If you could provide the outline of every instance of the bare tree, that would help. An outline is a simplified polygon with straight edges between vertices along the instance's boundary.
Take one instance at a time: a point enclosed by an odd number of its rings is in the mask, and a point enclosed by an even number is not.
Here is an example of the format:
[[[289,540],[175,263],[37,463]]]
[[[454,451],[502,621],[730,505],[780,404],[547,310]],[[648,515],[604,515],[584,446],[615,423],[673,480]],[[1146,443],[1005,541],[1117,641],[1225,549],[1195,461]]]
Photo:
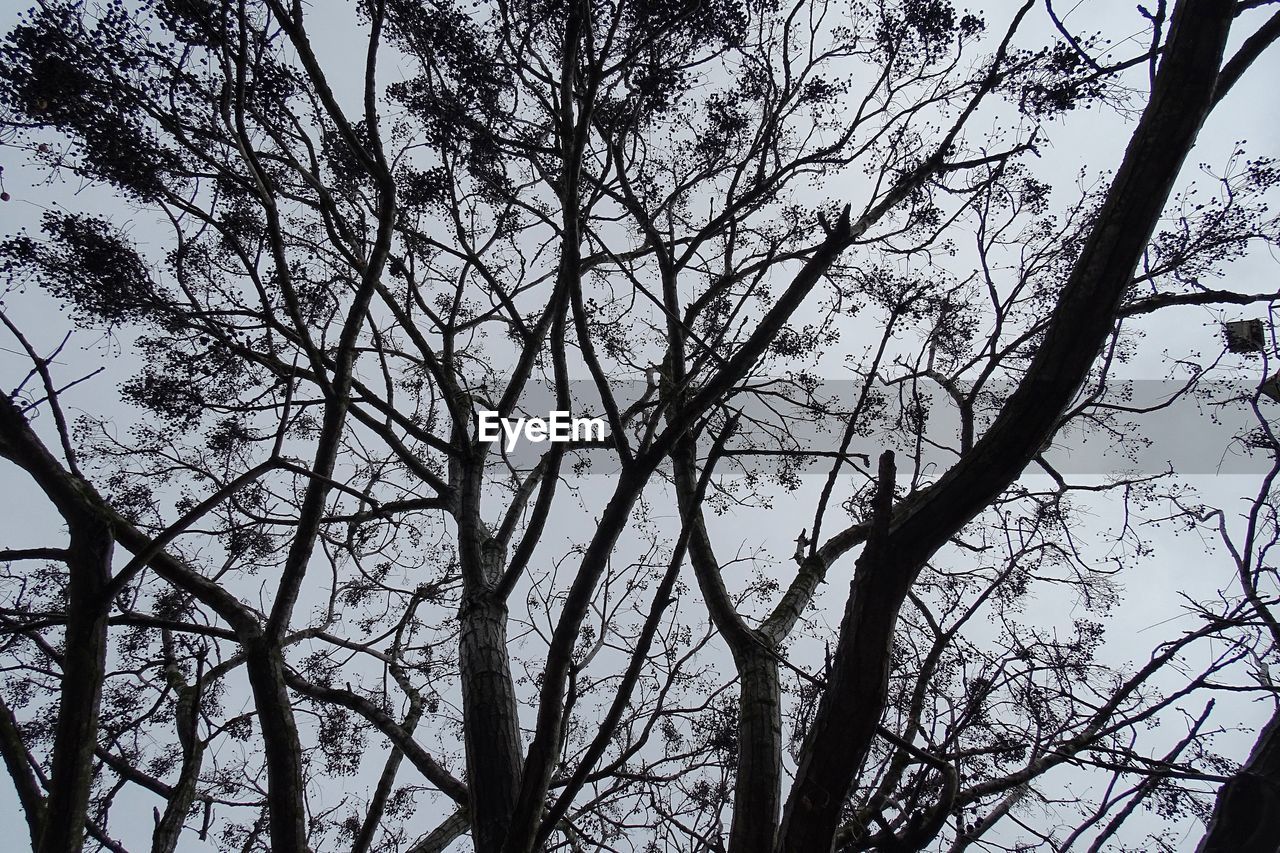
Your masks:
[[[1142,319],[1192,306],[1273,304],[1279,294],[1208,286],[1228,262],[1280,237],[1266,202],[1280,175],[1271,161],[1236,152],[1209,203],[1176,194],[1184,162],[1214,108],[1280,33],[1280,14],[1257,26],[1257,3],[1187,0],[1145,12],[1148,46],[1121,57],[1030,0],[997,23],[938,2],[472,3],[373,0],[345,10],[266,1],[88,5],[50,0],[27,12],[0,48],[6,144],[28,171],[85,184],[84,210],[49,205],[38,226],[4,241],[4,323],[26,361],[0,405],[0,451],[66,529],[60,545],[6,533],[0,745],[36,850],[131,849],[135,793],[154,799],[152,850],[182,850],[192,835],[227,850],[443,850],[466,834],[480,853],[564,849],[787,851],[956,849],[1025,831],[1024,849],[1106,843],[1145,802],[1205,818],[1220,785],[1219,813],[1272,756],[1271,725],[1244,770],[1213,754],[1212,695],[1245,691],[1250,672],[1278,654],[1262,539],[1236,550],[1240,586],[1120,668],[1100,661],[1101,620],[1077,618],[1066,638],[1016,615],[1037,590],[1052,588],[1096,614],[1115,601],[1112,566],[1139,565],[1151,543],[1132,517],[1172,505],[1166,520],[1198,528],[1223,515],[1190,500],[1171,471],[1073,483],[1046,449],[1072,429],[1126,435],[1126,418],[1157,425],[1163,408],[1117,404],[1109,380]],[[1034,157],[1065,115],[1085,106],[1120,112],[1144,102],[1115,176],[1067,201],[1035,172]],[[68,417],[93,375],[31,308],[51,305],[125,354],[106,366],[126,404]],[[743,555],[715,516],[766,517],[807,518],[793,554]],[[542,444],[484,430],[551,411],[593,415],[608,428]],[[1068,768],[1105,781],[1044,822],[1020,816]],[[1114,538],[1094,547],[1073,523],[1095,497],[1127,519]],[[839,400],[817,377],[843,355],[853,399]],[[331,15],[342,15],[351,56],[330,55]],[[938,439],[932,389],[955,421],[954,436]],[[367,797],[334,793],[355,775],[375,781]],[[803,435],[835,424],[837,440],[815,449]],[[1195,366],[1176,395],[1194,394],[1210,368]],[[412,814],[429,803],[442,821],[422,827]],[[1254,508],[1270,513],[1272,471]]]

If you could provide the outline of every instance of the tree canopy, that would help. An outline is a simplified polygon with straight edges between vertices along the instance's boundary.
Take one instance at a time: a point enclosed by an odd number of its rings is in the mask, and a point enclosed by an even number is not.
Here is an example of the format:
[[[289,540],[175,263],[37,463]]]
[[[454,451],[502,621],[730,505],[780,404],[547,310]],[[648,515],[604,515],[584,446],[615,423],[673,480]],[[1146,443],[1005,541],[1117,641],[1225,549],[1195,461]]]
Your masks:
[[[1246,141],[1191,175],[1197,135],[1223,133],[1216,110],[1280,34],[1275,2],[1183,0],[1138,10],[1142,33],[1087,32],[1048,0],[970,12],[942,0],[367,0],[354,4],[240,0],[41,0],[0,42],[1,159],[52,199],[0,243],[6,352],[0,445],[13,490],[47,525],[14,520],[0,545],[0,747],[34,850],[523,851],[560,849],[758,851],[1171,849],[1203,836],[1202,850],[1273,850],[1280,824],[1280,697],[1269,673],[1280,655],[1273,399],[1275,289],[1230,277],[1277,246],[1277,163]],[[1156,432],[1195,429],[1169,413],[1191,400],[1229,427],[1205,454],[1248,453],[1244,508],[1199,495],[1184,460],[1144,467],[1138,451]],[[1113,618],[1178,536],[1205,545],[1211,578],[1153,630]],[[551,442],[482,439],[480,417],[535,418],[557,411],[598,420],[605,432]],[[1111,471],[1077,472],[1061,449],[1084,435],[1134,454]],[[1085,145],[1065,180],[1060,149],[1093,122],[1127,136],[1106,163]],[[1158,365],[1163,400],[1140,403],[1121,381],[1127,364]],[[1208,337],[1144,335],[1191,311],[1216,318]],[[1217,338],[1216,320],[1267,317],[1260,337]],[[1253,752],[1217,746],[1251,713]]]

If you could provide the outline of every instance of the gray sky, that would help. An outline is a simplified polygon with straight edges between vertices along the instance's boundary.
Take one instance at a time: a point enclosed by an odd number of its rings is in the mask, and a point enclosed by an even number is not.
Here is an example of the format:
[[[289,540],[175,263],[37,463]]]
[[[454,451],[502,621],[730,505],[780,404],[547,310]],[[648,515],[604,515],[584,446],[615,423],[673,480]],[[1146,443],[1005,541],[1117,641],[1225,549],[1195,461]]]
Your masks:
[[[1113,630],[1104,657],[1118,665],[1148,655],[1155,636],[1171,636],[1170,621],[1182,618],[1182,595],[1205,601],[1232,583],[1231,568],[1217,549],[1193,536],[1153,533],[1157,557],[1136,564],[1120,578],[1124,597],[1108,618]],[[1280,55],[1273,49],[1215,111],[1187,165],[1183,180],[1196,180],[1201,163],[1219,169],[1238,140],[1249,140],[1250,156],[1280,156],[1280,112],[1274,81],[1280,78]],[[160,251],[165,232],[102,192],[61,181],[47,186],[43,172],[22,166],[21,156],[0,148],[6,188],[14,200],[0,207],[0,233],[33,226],[45,208],[104,210],[132,229],[144,245]],[[776,496],[772,508],[710,517],[709,524],[721,554],[771,554],[759,567],[767,574],[785,578],[795,536],[809,524],[821,478],[811,475],[794,494]],[[1067,199],[1082,166],[1092,175],[1117,165],[1132,125],[1110,112],[1090,110],[1073,113],[1051,125],[1034,169],[1055,184],[1059,201]],[[1168,375],[1168,353],[1213,352],[1219,345],[1219,320],[1260,314],[1262,309],[1222,312],[1193,308],[1167,312],[1138,324],[1147,337],[1137,356],[1122,368],[1125,378],[1156,381]],[[72,377],[102,364],[107,373],[67,394],[69,408],[95,414],[118,412],[123,424],[131,417],[117,402],[116,383],[130,374],[135,363],[128,353],[128,333],[113,341],[91,332],[76,334],[59,360],[65,376]],[[341,98],[358,98],[360,51],[351,50],[350,9],[331,0],[316,0],[308,26]],[[8,547],[46,544],[59,526],[24,482],[9,473],[0,495],[0,526]],[[1117,57],[1130,54],[1147,30],[1133,4],[1086,0],[1060,9],[1075,32],[1103,31],[1115,40]],[[48,300],[28,294],[5,299],[5,306],[44,350],[55,344],[70,327]],[[1277,258],[1262,250],[1231,267],[1228,286],[1247,291],[1273,290],[1280,279]],[[1208,476],[1190,478],[1207,503],[1229,508],[1257,488],[1255,475]],[[138,819],[111,827],[128,847],[143,847],[151,829],[150,796],[128,792],[124,804]],[[1219,697],[1218,720],[1251,730],[1269,715],[1270,709],[1238,698]],[[1069,624],[1078,611],[1072,602],[1046,595],[1033,600],[1024,618],[1044,625]],[[818,617],[833,627],[838,621],[851,563],[846,561],[823,588]],[[382,741],[371,736],[371,760],[360,775],[342,780],[347,790],[363,793],[370,789],[382,759]],[[582,515],[567,506],[543,539],[580,539]],[[1258,381],[1260,361],[1237,358],[1224,362],[1223,381]],[[0,378],[11,388],[28,367],[23,357],[0,350]],[[11,785],[0,781],[0,820],[12,827],[21,825]],[[980,8],[993,30],[1001,29],[1019,3],[987,3]],[[823,658],[820,643],[799,641],[790,654],[799,665],[817,666]],[[1225,734],[1217,743],[1225,752],[1241,758],[1253,741],[1250,733]],[[1042,8],[1035,10],[1021,42],[1029,44],[1042,40],[1050,27]],[[583,504],[597,507],[608,486],[607,477],[593,478],[582,487]],[[423,802],[409,826],[425,832],[441,815],[440,808]],[[1159,818],[1146,813],[1135,818],[1130,838],[1159,825]],[[1089,510],[1102,528],[1116,508],[1103,499]],[[1080,775],[1069,771],[1050,777],[1066,788],[1084,784]],[[837,352],[821,368],[830,379],[843,378]],[[19,9],[11,5],[0,10],[0,23],[7,32]],[[1193,849],[1199,827],[1187,826],[1179,849]],[[843,340],[856,342],[865,331],[849,320]],[[1173,742],[1186,731],[1172,726],[1156,738]],[[337,802],[343,791],[327,789],[316,801]],[[182,849],[201,849],[189,835]],[[398,71],[388,66],[383,77],[389,83]],[[1265,12],[1243,19],[1254,27]],[[878,447],[853,448],[876,456]],[[657,487],[650,492],[656,503],[663,494]]]

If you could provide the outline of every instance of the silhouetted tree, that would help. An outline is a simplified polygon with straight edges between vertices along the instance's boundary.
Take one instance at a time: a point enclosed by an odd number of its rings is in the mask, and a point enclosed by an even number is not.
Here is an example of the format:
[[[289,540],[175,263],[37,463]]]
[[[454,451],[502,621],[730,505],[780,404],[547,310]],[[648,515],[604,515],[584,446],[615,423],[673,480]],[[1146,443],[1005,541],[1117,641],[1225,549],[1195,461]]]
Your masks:
[[[0,404],[0,452],[45,499],[67,531],[64,544],[30,544],[15,530],[4,559],[1,748],[36,850],[126,849],[128,788],[155,796],[152,850],[182,850],[189,834],[231,850],[442,850],[465,834],[480,853],[631,848],[730,851],[961,850],[1013,821],[1052,770],[1075,766],[1112,782],[1102,795],[1072,795],[1070,823],[1027,827],[1045,849],[1111,836],[1142,801],[1207,818],[1209,796],[1228,778],[1224,810],[1254,777],[1212,754],[1207,706],[1172,750],[1147,730],[1217,690],[1246,690],[1250,662],[1276,658],[1280,636],[1258,630],[1275,577],[1267,567],[1124,671],[1101,662],[1101,619],[1075,618],[1068,637],[1017,615],[1040,588],[1054,588],[1096,616],[1114,601],[1109,565],[1140,561],[1151,542],[1130,524],[1096,550],[1073,527],[1094,494],[1129,513],[1173,504],[1170,522],[1198,528],[1212,516],[1162,473],[1076,485],[1055,468],[1046,447],[1073,428],[1124,434],[1123,417],[1160,416],[1109,398],[1107,378],[1133,342],[1126,324],[1183,306],[1272,304],[1278,295],[1208,287],[1227,262],[1278,236],[1265,202],[1279,175],[1272,161],[1235,153],[1209,202],[1173,195],[1201,124],[1279,32],[1280,15],[1253,26],[1254,2],[1185,0],[1147,12],[1150,49],[1120,58],[1029,0],[997,23],[936,0],[741,2],[367,0],[350,9],[268,1],[45,2],[25,14],[0,47],[0,100],[22,169],[85,184],[83,206],[50,205],[34,229],[5,238],[5,324],[30,362]],[[1115,176],[1064,201],[1034,170],[1033,158],[1072,110],[1125,108],[1145,68],[1150,88]],[[64,322],[107,334],[123,402],[81,415],[79,357],[43,343],[55,321],[20,322],[25,306],[57,304]],[[753,520],[786,506],[807,514],[790,569],[753,572],[709,512]],[[478,437],[480,411],[515,417],[554,410],[600,415],[609,435],[515,449]],[[941,447],[931,431],[926,389],[939,390],[958,427]],[[847,566],[853,578],[833,631],[818,618]],[[817,378],[836,358],[855,397],[836,400]],[[448,816],[425,834],[410,819],[430,799]],[[831,447],[803,447],[802,433],[836,423]],[[377,781],[367,798],[337,792],[357,772]],[[1050,475],[1049,490],[1021,478],[1030,465]],[[1233,26],[1250,35],[1224,59]]]

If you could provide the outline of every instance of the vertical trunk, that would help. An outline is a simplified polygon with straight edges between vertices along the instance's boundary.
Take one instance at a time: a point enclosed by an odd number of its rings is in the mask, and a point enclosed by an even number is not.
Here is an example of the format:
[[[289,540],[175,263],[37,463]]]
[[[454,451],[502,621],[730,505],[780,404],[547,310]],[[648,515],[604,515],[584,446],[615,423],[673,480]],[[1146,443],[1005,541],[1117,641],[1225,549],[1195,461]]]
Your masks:
[[[780,688],[777,661],[764,650],[755,650],[737,662],[740,681],[739,706],[739,744],[733,818],[728,853],[771,853],[781,807],[782,743]]]
[[[82,850],[91,784],[106,655],[109,602],[102,599],[109,576],[114,541],[108,524],[89,514],[67,518],[70,531],[67,625],[59,712],[55,732],[49,794],[39,849],[40,853],[78,853]]]
[[[781,704],[777,660],[772,651],[775,641],[752,629],[736,610],[721,576],[720,569],[701,511],[702,490],[696,475],[696,440],[690,437],[680,440],[672,454],[674,482],[680,509],[689,533],[689,556],[712,621],[731,650],[739,679],[738,748],[734,808],[728,848],[729,853],[768,853],[772,850],[781,806]]]
[[[203,744],[197,742],[192,750],[186,753],[178,782],[170,796],[164,812],[153,833],[152,853],[173,853],[177,848],[184,824],[195,798],[203,754]]]
[[[196,718],[199,708],[200,683],[198,675],[195,684],[180,687],[176,715],[178,737],[183,751],[183,760],[179,778],[169,798],[164,812],[153,833],[152,853],[175,853],[185,821],[195,797],[203,758],[204,744],[199,738],[196,726]]]
[[[507,609],[504,597],[496,591],[506,563],[506,550],[483,522],[480,509],[483,472],[483,454],[471,459],[456,462],[450,477],[458,489],[459,502],[454,512],[458,530],[458,551],[464,592],[460,607],[459,668],[463,705],[463,729],[473,846],[477,853],[496,853],[501,849],[512,822],[521,780],[523,757],[516,700],[507,648]],[[460,443],[471,440],[456,426],[454,439]]]
[[[830,849],[852,781],[863,764],[886,701],[889,670],[889,652],[902,594],[878,581],[888,575],[901,575],[901,568],[880,557],[872,542],[859,560],[842,623],[828,690],[824,694],[807,737],[796,775],[797,783],[789,798],[779,834],[779,850],[798,853],[827,853]]]
[[[285,681],[283,657],[280,649],[265,638],[259,637],[246,644],[246,666],[259,718],[267,768],[271,847],[273,853],[307,853],[307,844],[304,792],[301,765],[302,750]]]
[[[1260,734],[1248,759],[1238,772],[1220,789],[1212,816],[1205,835],[1197,849],[1197,853],[1277,853],[1280,849],[1280,710],[1277,710]]]
[[[482,593],[467,596],[461,615],[460,666],[462,678],[464,729],[473,842],[477,853],[493,853],[500,850],[509,828],[521,780],[522,754],[517,708],[507,650],[507,611],[505,603]]]

